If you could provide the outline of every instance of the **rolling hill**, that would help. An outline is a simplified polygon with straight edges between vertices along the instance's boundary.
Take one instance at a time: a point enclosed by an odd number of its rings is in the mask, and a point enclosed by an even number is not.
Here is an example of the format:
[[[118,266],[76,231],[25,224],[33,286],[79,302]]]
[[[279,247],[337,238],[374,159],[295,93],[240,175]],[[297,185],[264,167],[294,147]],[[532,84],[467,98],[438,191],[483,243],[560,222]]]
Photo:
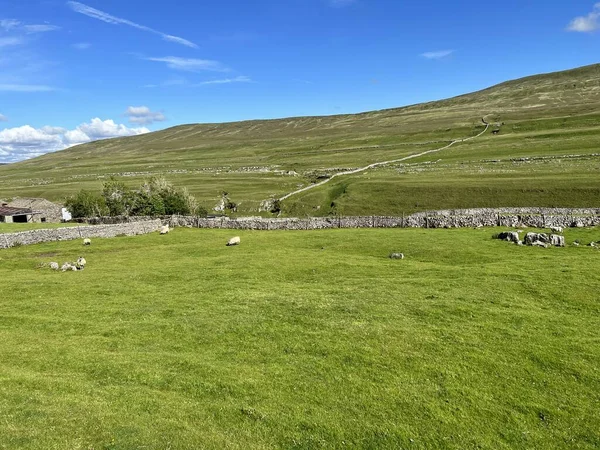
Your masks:
[[[108,176],[122,177],[133,185],[152,175],[163,174],[176,185],[187,186],[203,205],[212,208],[224,190],[239,204],[239,214],[256,214],[261,201],[270,197],[279,197],[340,171],[362,167],[376,162],[396,159],[445,146],[451,141],[478,135],[484,128],[482,117],[494,125],[485,135],[440,152],[333,180],[327,184],[285,200],[284,213],[290,215],[361,214],[397,214],[426,209],[489,206],[597,206],[600,198],[600,64],[567,71],[533,76],[507,82],[476,92],[445,100],[360,114],[247,121],[232,123],[183,125],[140,136],[99,141],[74,147],[26,161],[0,167],[0,197],[39,196],[58,201],[82,188],[97,190]]]

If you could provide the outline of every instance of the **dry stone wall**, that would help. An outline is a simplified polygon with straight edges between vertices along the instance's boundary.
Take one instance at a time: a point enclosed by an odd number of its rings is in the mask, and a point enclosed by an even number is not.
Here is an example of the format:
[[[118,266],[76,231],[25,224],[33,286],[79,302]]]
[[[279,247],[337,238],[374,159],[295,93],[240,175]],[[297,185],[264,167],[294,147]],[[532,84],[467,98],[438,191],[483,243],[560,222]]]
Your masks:
[[[109,238],[119,236],[129,236],[145,234],[157,231],[161,225],[161,219],[154,219],[135,222],[107,225],[89,225],[83,226],[33,230],[14,233],[6,233],[0,234],[0,248],[9,248],[14,246],[36,244],[45,242],[62,241],[89,238]]]
[[[491,226],[548,228],[549,227],[584,227],[600,225],[600,209],[569,209],[531,208],[504,208],[500,209],[475,209],[420,212],[402,217],[376,216],[293,218],[266,218],[256,217],[234,218],[223,217],[213,218],[204,218],[181,216],[172,216],[161,219],[172,227],[182,227],[254,230],[308,230],[338,228],[398,228],[402,227],[423,228],[453,228]]]

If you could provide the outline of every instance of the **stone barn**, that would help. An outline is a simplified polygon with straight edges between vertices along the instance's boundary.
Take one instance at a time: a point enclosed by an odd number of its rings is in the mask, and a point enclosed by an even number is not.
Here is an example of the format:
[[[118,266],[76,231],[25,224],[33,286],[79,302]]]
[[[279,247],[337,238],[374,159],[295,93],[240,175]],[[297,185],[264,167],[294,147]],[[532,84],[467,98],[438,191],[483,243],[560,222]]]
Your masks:
[[[10,207],[5,203],[0,203],[0,222],[5,223],[24,223],[31,222],[33,214],[31,209],[26,208],[22,208]]]
[[[32,217],[30,222],[45,223],[43,222],[54,223],[59,223],[63,220],[62,209],[63,209],[62,205],[56,204],[45,199],[41,198],[16,198],[8,202],[7,206],[15,208],[23,208],[31,210]]]

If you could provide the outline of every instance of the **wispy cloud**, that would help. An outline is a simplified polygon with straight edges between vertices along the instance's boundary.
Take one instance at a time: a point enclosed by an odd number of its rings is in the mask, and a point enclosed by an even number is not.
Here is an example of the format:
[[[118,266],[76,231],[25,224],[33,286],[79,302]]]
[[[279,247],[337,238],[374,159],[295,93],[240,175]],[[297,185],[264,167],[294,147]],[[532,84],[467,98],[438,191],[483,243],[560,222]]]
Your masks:
[[[226,72],[230,70],[221,63],[217,61],[191,58],[185,58],[170,56],[166,57],[148,57],[142,58],[149,61],[160,62],[165,63],[170,69],[195,72],[206,71],[213,71]]]
[[[211,80],[198,83],[196,84],[200,86],[205,85],[223,84],[240,83],[253,83],[254,81],[250,78],[246,76],[236,76],[238,77],[231,78]]]
[[[49,24],[24,24],[20,21],[15,19],[2,19],[0,22],[0,28],[7,32],[16,31],[21,31],[30,34],[47,32],[60,30],[61,27]]]
[[[420,56],[427,59],[434,60],[439,60],[447,57],[455,53],[455,50],[443,50],[439,51],[435,51],[422,53]]]
[[[596,3],[593,8],[592,12],[591,12],[586,16],[580,16],[575,18],[571,21],[567,27],[567,31],[578,32],[592,32],[600,29],[600,3]]]
[[[329,0],[329,4],[334,7],[338,8],[347,6],[357,2],[357,0]]]
[[[57,89],[51,86],[41,85],[36,85],[14,84],[0,84],[0,92],[47,92],[54,91]]]
[[[117,17],[75,1],[68,1],[67,4],[73,11],[113,25],[126,25],[135,28],[139,30],[149,32],[161,36],[164,40],[186,46],[192,48],[199,48],[196,44],[188,40],[159,31],[149,27],[131,21],[126,19]]]
[[[85,50],[89,49],[92,45],[91,43],[86,42],[82,42],[80,43],[76,43],[72,45],[72,47],[78,50]]]
[[[38,24],[36,25],[24,25],[23,28],[27,33],[42,33],[47,32],[56,31],[61,29],[61,27],[53,25],[47,24]]]
[[[157,122],[161,122],[167,120],[163,113],[159,112],[154,112],[150,110],[147,106],[129,106],[126,111],[124,115],[128,117],[129,122],[141,125],[148,125]]]
[[[24,42],[22,38],[18,37],[3,37],[5,38],[0,38],[0,48],[5,47],[19,45],[23,43]]]
[[[0,20],[0,28],[4,29],[5,31],[9,31],[19,26],[21,23],[20,21],[13,19],[4,19]]]
[[[4,122],[8,121],[8,118],[4,115],[0,113],[0,122]]]

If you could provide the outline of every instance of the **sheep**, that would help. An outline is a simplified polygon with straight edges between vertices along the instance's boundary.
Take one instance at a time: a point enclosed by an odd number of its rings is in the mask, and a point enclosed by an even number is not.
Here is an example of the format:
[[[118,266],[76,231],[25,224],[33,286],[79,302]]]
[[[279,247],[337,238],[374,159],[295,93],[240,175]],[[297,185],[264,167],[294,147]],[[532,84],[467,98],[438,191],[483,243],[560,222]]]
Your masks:
[[[89,238],[85,238],[84,240],[83,238],[83,244],[84,246],[88,246],[91,245],[91,240]]]
[[[553,226],[555,227],[550,227],[551,232],[554,233],[562,234],[563,232],[563,228],[558,226]]]
[[[76,265],[77,270],[82,270],[85,268],[86,262],[85,258],[84,258],[80,256],[77,261],[75,267]]]
[[[50,262],[49,267],[51,268],[49,269],[55,270],[59,270],[59,264],[56,262]]]
[[[239,245],[241,241],[239,236],[237,236],[230,239],[229,240],[226,245],[228,246],[232,246]]]
[[[160,235],[164,235],[169,233],[170,229],[168,224],[161,226],[160,233]]]

